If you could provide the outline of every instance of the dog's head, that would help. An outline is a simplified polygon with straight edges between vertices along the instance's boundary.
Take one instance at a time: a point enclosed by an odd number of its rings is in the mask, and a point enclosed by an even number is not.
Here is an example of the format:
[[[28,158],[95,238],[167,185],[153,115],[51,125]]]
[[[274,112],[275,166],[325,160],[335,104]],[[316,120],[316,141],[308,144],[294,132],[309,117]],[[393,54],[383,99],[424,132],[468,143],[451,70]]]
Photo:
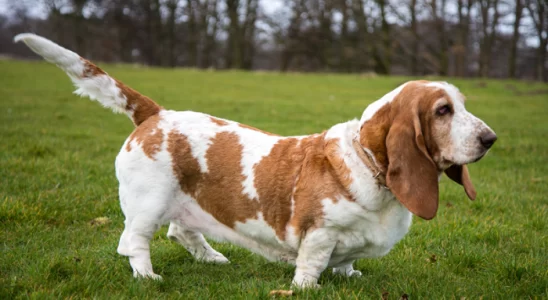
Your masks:
[[[387,185],[399,201],[415,214],[425,219],[430,219],[435,216],[438,206],[438,179],[443,171],[453,180],[463,185],[466,193],[471,200],[475,199],[476,193],[469,176],[466,164],[475,162],[482,158],[497,139],[495,133],[482,121],[467,111],[464,106],[465,98],[456,87],[444,82],[413,81],[404,84],[369,106],[364,112],[360,121],[360,143],[373,153],[378,164],[385,169]]]

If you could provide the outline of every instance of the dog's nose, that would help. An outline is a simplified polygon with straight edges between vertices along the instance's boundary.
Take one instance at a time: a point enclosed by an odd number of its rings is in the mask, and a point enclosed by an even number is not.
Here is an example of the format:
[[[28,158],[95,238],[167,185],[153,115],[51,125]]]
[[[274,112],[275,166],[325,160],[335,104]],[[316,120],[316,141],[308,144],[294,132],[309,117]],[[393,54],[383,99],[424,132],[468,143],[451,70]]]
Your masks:
[[[494,143],[497,139],[497,137],[495,133],[491,131],[486,131],[480,135],[480,141],[483,146],[487,149],[489,149]]]

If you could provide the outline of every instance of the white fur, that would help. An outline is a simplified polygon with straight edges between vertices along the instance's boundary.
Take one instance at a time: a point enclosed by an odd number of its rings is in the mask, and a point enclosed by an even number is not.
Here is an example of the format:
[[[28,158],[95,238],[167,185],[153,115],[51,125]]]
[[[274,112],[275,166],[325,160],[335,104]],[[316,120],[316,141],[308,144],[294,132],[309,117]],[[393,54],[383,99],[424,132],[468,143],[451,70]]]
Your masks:
[[[251,199],[260,200],[254,182],[255,178],[254,173],[254,166],[260,162],[262,158],[268,155],[274,146],[281,138],[276,136],[266,135],[258,131],[249,130],[249,133],[244,135],[240,135],[240,142],[243,146],[243,153],[241,163],[245,179],[243,183],[244,188],[243,192]],[[233,131],[238,133],[238,130]]]
[[[244,222],[237,222],[235,227],[235,231],[240,232],[250,238],[258,241],[271,247],[279,247],[281,242],[276,236],[275,230],[271,227],[268,224],[264,219],[263,215],[260,211],[256,219],[249,219]]]
[[[78,77],[82,75],[84,70],[84,64],[82,58],[77,54],[54,43],[49,40],[31,33],[23,33],[14,37],[14,42],[22,41],[32,50],[43,57],[48,61],[55,64],[70,76]]]

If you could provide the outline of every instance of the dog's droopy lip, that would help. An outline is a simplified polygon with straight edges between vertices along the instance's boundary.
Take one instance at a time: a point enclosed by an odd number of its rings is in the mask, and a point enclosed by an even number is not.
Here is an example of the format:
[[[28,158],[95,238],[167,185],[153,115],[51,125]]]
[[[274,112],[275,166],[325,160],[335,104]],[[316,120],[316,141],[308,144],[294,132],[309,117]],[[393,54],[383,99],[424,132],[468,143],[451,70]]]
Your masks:
[[[473,163],[477,162],[483,158],[487,153],[489,151],[486,151],[483,153],[477,158],[473,161]]]

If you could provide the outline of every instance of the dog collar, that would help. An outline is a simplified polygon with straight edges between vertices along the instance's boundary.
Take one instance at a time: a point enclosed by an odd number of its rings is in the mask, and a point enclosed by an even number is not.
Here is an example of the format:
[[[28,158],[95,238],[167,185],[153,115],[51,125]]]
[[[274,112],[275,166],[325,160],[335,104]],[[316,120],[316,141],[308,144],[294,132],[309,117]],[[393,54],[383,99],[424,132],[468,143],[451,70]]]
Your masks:
[[[379,186],[388,190],[389,190],[386,184],[386,176],[380,167],[376,164],[375,160],[355,137],[352,141],[353,147],[358,155],[358,156],[365,166],[371,170],[373,174],[373,177],[376,181]]]

